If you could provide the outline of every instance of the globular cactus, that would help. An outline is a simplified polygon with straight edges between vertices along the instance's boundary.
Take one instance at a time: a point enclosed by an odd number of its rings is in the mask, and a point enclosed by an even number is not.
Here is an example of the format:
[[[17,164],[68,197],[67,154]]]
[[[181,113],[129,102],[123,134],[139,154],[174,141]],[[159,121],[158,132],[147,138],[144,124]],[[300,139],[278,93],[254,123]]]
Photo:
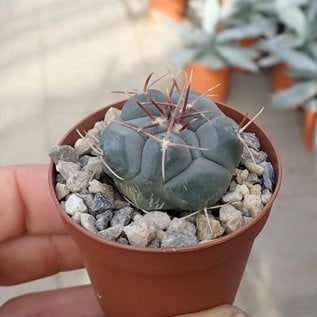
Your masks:
[[[174,79],[169,93],[165,94],[158,90],[149,88],[148,79],[143,92],[134,94],[129,100],[124,103],[121,114],[106,127],[100,138],[100,146],[104,154],[104,160],[108,168],[107,172],[114,180],[119,191],[138,208],[148,210],[185,210],[196,211],[214,205],[228,189],[234,170],[240,160],[243,148],[238,135],[239,125],[230,118],[224,115],[212,100],[191,90],[189,83],[181,90]]]

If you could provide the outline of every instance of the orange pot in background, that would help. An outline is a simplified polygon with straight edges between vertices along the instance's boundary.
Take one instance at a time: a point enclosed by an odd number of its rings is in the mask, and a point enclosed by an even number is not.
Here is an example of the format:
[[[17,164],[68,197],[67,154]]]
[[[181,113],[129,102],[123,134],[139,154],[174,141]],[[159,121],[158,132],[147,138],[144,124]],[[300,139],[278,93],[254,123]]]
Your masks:
[[[221,84],[215,88],[215,89],[211,91],[209,95],[213,95],[210,98],[216,101],[221,102],[225,101],[227,97],[229,88],[230,74],[231,70],[229,67],[221,69],[212,69],[205,66],[199,63],[186,64],[184,68],[187,74],[190,74],[191,71],[193,71],[193,76],[191,85],[191,89],[196,91],[200,93],[204,93],[205,92],[212,87],[218,84]]]
[[[310,150],[311,151],[313,147],[314,135],[316,124],[317,116],[317,112],[313,110],[310,110],[304,109],[304,113],[303,132],[304,143],[306,147],[306,148]]]
[[[272,91],[275,92],[279,90],[285,89],[288,88],[293,85],[294,81],[294,79],[287,74],[288,68],[287,64],[281,63],[276,65],[275,65],[272,70]]]
[[[182,20],[185,14],[186,10],[187,0],[148,0],[148,7],[150,16],[150,20],[157,21],[155,17],[151,14],[155,11],[156,11],[162,14],[175,21],[178,21]]]

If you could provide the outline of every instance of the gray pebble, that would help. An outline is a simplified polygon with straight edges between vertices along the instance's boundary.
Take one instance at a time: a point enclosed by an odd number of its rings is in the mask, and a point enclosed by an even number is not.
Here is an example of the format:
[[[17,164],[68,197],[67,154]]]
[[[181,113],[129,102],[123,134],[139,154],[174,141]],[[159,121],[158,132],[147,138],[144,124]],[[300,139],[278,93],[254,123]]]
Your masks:
[[[161,244],[161,240],[157,239],[155,239],[151,241],[147,246],[147,247],[152,248],[160,248]]]
[[[152,224],[158,229],[163,230],[167,229],[171,221],[170,217],[166,212],[158,211],[152,211],[147,213],[143,216],[143,220],[148,223],[151,224]]]
[[[88,172],[82,171],[78,171],[73,174],[73,175],[68,178],[67,177],[66,184],[67,188],[72,192],[79,192],[86,188],[88,185],[89,180],[91,176]]]
[[[97,219],[95,224],[96,228],[100,231],[104,230],[108,227],[109,223],[113,216],[113,214],[111,210],[107,210],[101,214],[97,215],[96,217]]]
[[[92,210],[94,206],[94,198],[93,194],[88,193],[84,193],[82,192],[80,193],[76,193],[76,195],[83,199],[89,210]]]
[[[92,210],[92,212],[94,216],[98,214],[102,213],[107,210],[112,209],[113,207],[112,201],[109,199],[103,194],[99,192],[97,192],[94,197],[94,204]]]
[[[56,164],[60,161],[75,162],[77,162],[79,158],[79,154],[75,150],[74,148],[68,145],[59,145],[54,147],[50,150],[49,155],[55,164]]]
[[[264,189],[262,192],[261,197],[262,202],[265,206],[268,203],[272,195],[271,191],[268,189]]]
[[[60,160],[56,165],[56,169],[60,174],[63,178],[65,181],[79,171],[81,167],[79,163],[69,162]]]
[[[244,147],[243,152],[241,157],[241,161],[240,163],[245,166],[246,163],[253,163],[253,161],[249,152],[250,151],[252,154],[254,158],[256,163],[259,164],[262,162],[266,161],[267,157],[267,155],[265,152],[261,151],[257,151],[252,148],[249,149],[249,151]]]
[[[104,230],[98,232],[98,236],[99,235],[108,240],[115,241],[121,235],[123,228],[122,226],[113,226],[115,227],[110,227]]]
[[[170,223],[169,227],[168,227],[167,231],[188,231],[194,234],[196,234],[196,227],[194,223],[189,221],[186,219],[185,219],[174,217]]]
[[[272,192],[273,191],[273,187],[275,182],[275,178],[274,171],[272,164],[270,162],[266,162],[262,164],[264,168],[263,173],[263,183],[264,187]]]
[[[190,246],[198,244],[198,240],[196,236],[196,235],[189,231],[178,231],[175,230],[171,231],[167,231],[162,239],[161,243],[161,247],[164,248],[174,248]]]
[[[133,212],[133,208],[131,207],[125,207],[121,209],[114,212],[114,215],[110,222],[110,225],[113,226],[120,225],[125,226],[129,224],[132,219]]]
[[[82,213],[81,218],[81,226],[88,230],[89,231],[93,233],[97,233],[98,231],[96,227],[95,226],[96,219],[91,215],[87,213]]]
[[[258,151],[259,149],[260,151],[260,143],[259,138],[254,134],[256,133],[244,132],[242,133],[242,137],[249,147],[250,147]]]
[[[230,205],[226,205],[222,207],[221,207],[219,211],[219,219],[222,225],[225,227],[225,231],[228,233],[233,232],[240,228],[243,224],[243,220],[242,215],[240,211],[234,207]]]
[[[102,183],[99,181],[95,179],[93,179],[93,180],[89,182],[89,186],[88,188],[89,192],[94,193],[98,193],[98,192],[102,193],[109,199],[113,202],[114,200],[114,189],[112,185]]]

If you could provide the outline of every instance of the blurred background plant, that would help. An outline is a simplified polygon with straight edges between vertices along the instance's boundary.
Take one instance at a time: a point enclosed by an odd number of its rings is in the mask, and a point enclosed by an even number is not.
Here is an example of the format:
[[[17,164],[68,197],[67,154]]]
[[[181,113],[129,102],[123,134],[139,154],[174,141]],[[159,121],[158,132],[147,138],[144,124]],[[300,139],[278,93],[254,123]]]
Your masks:
[[[317,1],[302,0],[188,0],[184,12],[185,17],[181,22],[177,22],[169,17],[159,14],[159,18],[170,30],[178,35],[182,44],[172,48],[169,58],[170,62],[174,65],[183,67],[187,72],[193,71],[195,75],[192,88],[200,92],[205,92],[211,87],[215,86],[212,97],[217,101],[225,101],[228,94],[231,70],[241,70],[254,72],[267,68],[272,72],[272,93],[270,97],[269,106],[275,109],[282,110],[289,108],[295,108],[303,111],[303,119],[304,141],[307,148],[311,150],[316,139],[317,85]]]

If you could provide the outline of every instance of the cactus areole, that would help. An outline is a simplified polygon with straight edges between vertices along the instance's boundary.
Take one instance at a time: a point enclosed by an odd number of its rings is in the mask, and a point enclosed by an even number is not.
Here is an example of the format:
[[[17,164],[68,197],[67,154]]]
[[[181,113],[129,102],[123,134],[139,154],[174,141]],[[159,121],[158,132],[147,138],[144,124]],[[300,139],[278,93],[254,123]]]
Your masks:
[[[104,154],[103,158],[107,169],[107,174],[113,178],[118,190],[136,207],[146,210],[184,210],[195,211],[214,205],[228,189],[234,170],[240,160],[243,148],[238,136],[238,124],[219,110],[216,104],[205,96],[190,90],[189,84],[181,90],[174,80],[170,92],[165,94],[158,90],[146,87],[142,93],[135,93],[124,104],[120,115],[109,123],[101,135],[100,146]]]

